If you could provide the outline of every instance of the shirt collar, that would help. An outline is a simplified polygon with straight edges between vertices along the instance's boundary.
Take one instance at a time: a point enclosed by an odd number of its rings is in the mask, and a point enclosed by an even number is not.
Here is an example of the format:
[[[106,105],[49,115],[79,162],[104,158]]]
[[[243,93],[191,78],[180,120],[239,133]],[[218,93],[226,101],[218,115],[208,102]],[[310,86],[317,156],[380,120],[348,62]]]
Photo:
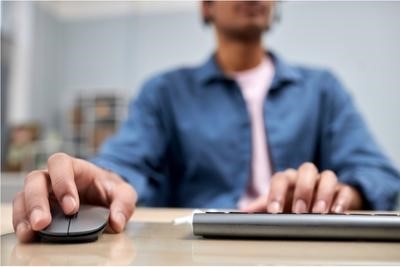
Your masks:
[[[275,68],[275,72],[271,86],[271,90],[278,89],[280,84],[286,83],[290,83],[298,81],[301,77],[299,71],[294,67],[288,64],[281,58],[274,53],[269,52],[269,56],[270,55]],[[214,81],[231,80],[231,78],[225,75],[218,65],[215,58],[215,54],[212,54],[209,58],[198,70],[198,77],[200,82],[206,84]]]

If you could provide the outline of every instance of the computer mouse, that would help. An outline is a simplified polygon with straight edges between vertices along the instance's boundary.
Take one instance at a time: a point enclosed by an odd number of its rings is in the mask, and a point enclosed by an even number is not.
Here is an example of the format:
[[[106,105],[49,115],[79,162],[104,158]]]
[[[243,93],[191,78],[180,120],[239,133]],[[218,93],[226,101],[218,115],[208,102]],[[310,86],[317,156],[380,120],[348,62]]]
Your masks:
[[[76,242],[91,242],[97,240],[107,226],[109,215],[110,214],[109,209],[103,207],[87,205],[81,205],[79,211],[73,215],[65,215],[60,208],[52,210],[52,220],[49,226],[39,232],[40,241],[49,242],[67,243]]]

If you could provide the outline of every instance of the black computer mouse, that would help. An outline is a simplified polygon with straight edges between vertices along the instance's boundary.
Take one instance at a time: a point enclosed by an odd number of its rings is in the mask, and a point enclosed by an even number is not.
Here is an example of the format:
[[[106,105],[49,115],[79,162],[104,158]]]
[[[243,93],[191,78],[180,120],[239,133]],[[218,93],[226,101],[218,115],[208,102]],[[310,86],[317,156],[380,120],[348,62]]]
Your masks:
[[[89,242],[97,240],[107,225],[109,216],[109,209],[103,207],[86,205],[81,205],[78,213],[71,215],[65,215],[61,209],[52,209],[52,220],[49,226],[39,232],[40,241],[49,242],[67,243],[76,242]]]

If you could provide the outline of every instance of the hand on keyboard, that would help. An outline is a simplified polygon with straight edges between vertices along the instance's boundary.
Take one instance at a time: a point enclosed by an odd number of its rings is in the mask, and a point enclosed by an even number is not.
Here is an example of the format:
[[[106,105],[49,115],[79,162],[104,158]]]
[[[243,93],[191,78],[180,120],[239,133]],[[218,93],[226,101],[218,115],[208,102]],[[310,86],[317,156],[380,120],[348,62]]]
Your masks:
[[[298,170],[292,169],[277,173],[272,176],[270,186],[269,194],[260,197],[246,207],[241,211],[250,212],[259,212],[266,211],[272,213],[290,212],[297,213],[327,213],[331,212],[336,213],[341,213],[347,210],[357,210],[362,208],[362,198],[360,193],[353,187],[339,182],[334,172],[328,170],[319,173],[314,164],[310,163],[305,163],[300,166]]]

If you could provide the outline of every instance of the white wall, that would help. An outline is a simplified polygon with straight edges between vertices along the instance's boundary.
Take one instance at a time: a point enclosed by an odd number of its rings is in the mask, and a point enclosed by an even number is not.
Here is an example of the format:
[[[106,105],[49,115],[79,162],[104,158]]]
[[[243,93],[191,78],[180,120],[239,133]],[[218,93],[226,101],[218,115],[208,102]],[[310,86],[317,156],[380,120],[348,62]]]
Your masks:
[[[400,128],[398,100],[400,96],[400,2],[321,2],[285,2],[282,6],[282,19],[265,38],[267,45],[291,62],[309,64],[328,67],[336,73],[353,94],[358,105],[379,142],[399,166],[400,164]],[[157,72],[182,64],[194,64],[204,61],[214,46],[213,31],[202,25],[197,3],[180,11],[150,13],[146,15],[128,14],[98,18],[68,20],[54,19],[54,29],[47,30],[49,42],[56,37],[58,41],[56,67],[58,75],[46,87],[56,90],[60,105],[65,100],[64,96],[82,89],[93,90],[104,90],[104,88],[119,88],[134,96],[143,80]],[[47,52],[42,49],[37,57],[48,57]],[[41,21],[35,27],[42,27],[50,22]],[[38,86],[32,90],[44,94]],[[41,101],[48,101],[45,94]],[[37,108],[45,107],[38,103]],[[54,64],[50,61],[42,64]],[[73,4],[78,6],[80,1]]]
[[[23,122],[30,118],[29,114],[32,107],[29,100],[31,95],[32,81],[32,60],[31,56],[33,51],[32,42],[33,44],[33,27],[31,23],[33,19],[33,9],[31,3],[16,2],[12,5],[8,3],[3,7],[14,15],[2,17],[5,22],[1,30],[7,33],[7,37],[12,45],[12,49],[8,49],[8,51],[11,55],[9,77],[7,77],[9,87],[11,92],[7,96],[7,107],[9,120],[18,123]],[[8,14],[5,10],[3,14]]]
[[[51,14],[39,8],[35,4],[34,13],[34,18],[33,25],[35,25],[33,33],[32,66],[33,71],[31,89],[33,91],[27,100],[30,102],[30,115],[32,119],[45,122],[49,128],[57,126],[57,117],[60,112],[58,111],[60,90],[59,84],[61,83],[60,78],[65,69],[60,69],[61,54],[62,35],[60,31],[61,23]]]

